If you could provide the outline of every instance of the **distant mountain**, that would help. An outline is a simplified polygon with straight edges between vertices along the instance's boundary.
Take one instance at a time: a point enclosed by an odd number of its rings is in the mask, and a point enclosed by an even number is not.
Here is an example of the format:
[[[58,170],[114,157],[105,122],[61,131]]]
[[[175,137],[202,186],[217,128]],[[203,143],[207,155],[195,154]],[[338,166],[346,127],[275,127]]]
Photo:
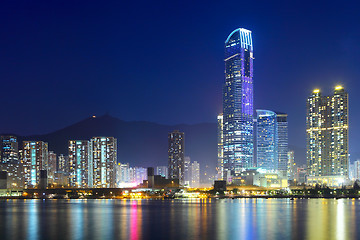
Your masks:
[[[190,156],[192,160],[200,162],[201,169],[204,169],[207,164],[215,173],[215,169],[217,162],[217,128],[216,123],[206,123],[191,125],[184,124],[171,126],[142,121],[124,121],[108,115],[98,117],[91,117],[72,125],[57,131],[47,134],[22,137],[18,135],[19,141],[28,140],[41,140],[49,143],[49,149],[58,154],[68,154],[68,140],[72,139],[77,140],[89,139],[95,136],[111,136],[117,138],[118,142],[118,162],[129,163],[133,166],[141,166],[146,167],[150,166],[167,165],[168,133],[174,130],[179,130],[185,132],[185,150],[186,156]]]

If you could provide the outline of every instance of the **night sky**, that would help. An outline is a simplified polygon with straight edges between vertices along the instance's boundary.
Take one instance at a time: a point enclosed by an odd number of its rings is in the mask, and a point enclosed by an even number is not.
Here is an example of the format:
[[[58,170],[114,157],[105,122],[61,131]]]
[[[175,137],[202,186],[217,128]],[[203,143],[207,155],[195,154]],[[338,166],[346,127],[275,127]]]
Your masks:
[[[211,4],[207,1],[57,1],[2,1],[0,9],[0,54],[1,104],[0,133],[37,134],[50,132],[74,123],[92,115],[102,115],[107,113],[124,120],[143,120],[166,124],[216,122],[216,117],[222,108],[222,85],[224,81],[224,41],[235,28],[243,27],[252,30],[254,47],[254,93],[255,107],[288,113],[290,144],[305,148],[305,127],[306,99],[313,88],[319,88],[326,94],[331,93],[335,85],[341,83],[349,91],[350,111],[350,151],[355,157],[360,139],[358,118],[360,120],[360,93],[360,23],[359,4],[346,1],[330,3],[326,1],[283,1],[275,3],[271,1],[215,1]]]

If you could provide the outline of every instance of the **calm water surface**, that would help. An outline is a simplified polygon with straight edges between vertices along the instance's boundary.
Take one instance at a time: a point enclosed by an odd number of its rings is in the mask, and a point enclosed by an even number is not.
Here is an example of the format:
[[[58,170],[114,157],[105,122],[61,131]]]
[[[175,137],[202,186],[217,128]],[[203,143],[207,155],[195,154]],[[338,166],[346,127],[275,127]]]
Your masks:
[[[205,200],[45,200],[0,200],[0,239],[129,239],[133,240],[142,239],[315,239],[360,239],[360,200],[342,199],[312,199],[304,200],[274,199],[233,199],[212,200]]]

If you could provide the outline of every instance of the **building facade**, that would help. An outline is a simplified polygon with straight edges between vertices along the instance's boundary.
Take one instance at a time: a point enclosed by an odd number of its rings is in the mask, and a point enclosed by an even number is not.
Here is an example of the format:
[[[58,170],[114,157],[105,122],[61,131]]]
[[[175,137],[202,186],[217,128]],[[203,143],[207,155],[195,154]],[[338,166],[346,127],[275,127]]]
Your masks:
[[[217,117],[218,128],[217,131],[218,137],[217,135],[218,149],[218,156],[217,175],[217,179],[219,180],[223,180],[224,178],[224,168],[223,155],[224,151],[223,142],[223,114],[219,114]]]
[[[288,168],[288,125],[287,116],[289,116],[285,113],[282,113],[276,112],[277,130],[277,138],[278,138],[277,142],[278,150],[277,148],[278,156],[278,170],[286,172]]]
[[[23,156],[24,172],[24,176],[25,188],[34,188],[38,187],[40,179],[40,170],[48,170],[48,143],[41,141],[23,141]]]
[[[334,92],[334,94],[329,96],[322,96],[319,89],[315,89],[307,100],[306,132],[307,134],[307,175],[313,179],[313,177],[327,177],[336,176],[337,180],[339,175],[344,178],[348,178],[348,161],[349,157],[348,146],[348,95],[342,86],[336,86]],[[320,179],[329,179],[327,178],[317,178]]]
[[[156,169],[156,175],[159,175],[166,178],[167,180],[168,176],[168,167],[166,166],[157,166]]]
[[[147,168],[141,167],[135,167],[133,168],[133,172],[132,181],[137,185],[142,184],[144,180],[147,180]]]
[[[191,180],[191,158],[188,156],[186,156],[184,162],[184,186],[190,186]]]
[[[253,167],[253,150],[254,152],[253,133],[253,48],[251,31],[241,28],[233,31],[228,37],[225,42],[225,82],[223,86],[223,172],[224,175],[230,174],[236,176],[246,168]],[[222,177],[229,180],[229,176]]]
[[[200,164],[196,161],[194,161],[191,165],[191,178],[190,187],[195,188],[199,188],[200,186]]]
[[[17,137],[13,136],[1,136],[1,146],[0,150],[1,156],[1,163],[4,164],[12,162],[18,163],[19,161],[18,150],[19,152]]]
[[[350,163],[350,160],[349,162],[349,166],[348,170],[349,174],[349,180],[351,181],[355,181],[355,161],[354,163]]]
[[[138,186],[138,185],[143,183],[144,180],[147,180],[147,169],[143,167],[130,167],[129,163],[123,164],[125,163],[118,163],[116,166],[116,177],[117,187],[123,188],[124,187],[133,187]]]
[[[93,187],[93,167],[94,165],[92,159],[93,154],[91,152],[91,142],[87,140],[71,140],[68,142],[69,160],[69,178],[71,187],[84,188]]]
[[[13,136],[1,136],[0,151],[0,171],[7,171],[7,182],[8,188],[16,188],[23,187],[23,166],[19,157],[19,151],[17,137]]]
[[[360,180],[360,160],[356,160],[354,163],[354,180]]]
[[[185,137],[183,132],[180,132],[176,130],[168,134],[168,174],[169,179],[179,179],[180,184],[183,185],[184,183],[184,171],[185,149]]]
[[[55,173],[57,170],[57,155],[53,151],[49,151],[48,154],[48,172],[47,174],[48,178],[48,182],[52,184],[56,183],[55,182]]]
[[[92,173],[93,181],[93,187],[98,188],[111,188],[115,187],[116,183],[116,172],[115,167],[117,160],[117,139],[113,137],[93,137],[91,140],[91,158],[93,162],[93,169]]]
[[[131,183],[130,176],[130,168],[129,163],[118,163],[116,166],[116,179],[117,187],[122,187],[127,186],[127,184]]]
[[[66,156],[62,154],[60,154],[57,159],[57,171],[66,172],[66,174],[69,170],[68,169],[68,156]]]
[[[296,167],[295,160],[294,151],[289,151],[287,155],[288,159],[287,170],[288,179],[292,181],[294,180],[296,172]]]
[[[278,139],[277,135],[278,131],[277,126],[277,116],[275,112],[267,110],[256,110],[257,114],[256,128],[257,160],[257,167],[270,171],[274,171],[278,170]]]

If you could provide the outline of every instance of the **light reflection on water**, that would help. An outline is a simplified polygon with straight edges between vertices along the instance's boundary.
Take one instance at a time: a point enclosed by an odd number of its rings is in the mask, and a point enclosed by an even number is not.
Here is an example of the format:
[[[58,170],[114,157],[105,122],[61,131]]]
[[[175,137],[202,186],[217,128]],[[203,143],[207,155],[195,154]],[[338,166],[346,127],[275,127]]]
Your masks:
[[[0,200],[0,229],[1,239],[117,239],[129,239],[133,240],[148,239],[315,239],[357,239],[360,231],[360,200],[350,199],[296,199],[292,201],[288,199],[240,199],[204,200],[196,199],[194,200],[54,200]]]

